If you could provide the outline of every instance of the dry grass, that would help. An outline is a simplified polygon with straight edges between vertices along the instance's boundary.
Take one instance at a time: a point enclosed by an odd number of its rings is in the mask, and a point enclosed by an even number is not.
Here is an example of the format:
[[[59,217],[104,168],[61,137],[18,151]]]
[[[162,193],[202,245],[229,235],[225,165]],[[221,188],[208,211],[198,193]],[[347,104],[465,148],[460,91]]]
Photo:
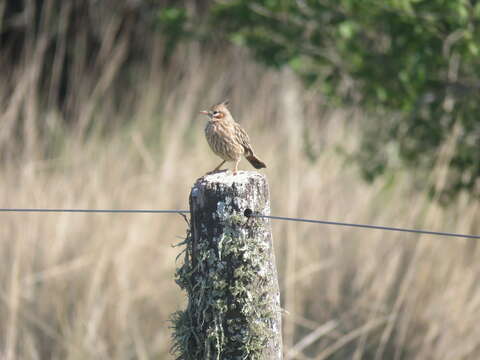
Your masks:
[[[62,117],[49,107],[44,108],[28,82],[36,79],[19,73],[19,82],[13,92],[2,89],[0,123],[9,125],[0,129],[4,161],[0,165],[0,205],[4,207],[113,208],[186,208],[189,190],[195,179],[218,163],[202,136],[204,121],[196,112],[229,94],[234,115],[248,129],[259,156],[267,162],[273,214],[480,234],[479,205],[462,198],[446,210],[426,200],[424,189],[413,186],[412,175],[401,170],[369,187],[360,180],[354,168],[346,165],[336,150],[338,144],[353,151],[364,119],[357,111],[326,110],[317,94],[303,90],[288,71],[274,73],[253,64],[246,54],[235,49],[222,59],[192,46],[180,49],[169,71],[152,65],[140,72],[134,89],[122,89],[126,106],[114,107],[108,100],[111,79],[105,78],[99,91],[78,90],[78,118],[82,126],[66,130]],[[296,223],[273,222],[273,227],[284,309],[284,340],[287,359],[478,359],[480,355],[480,271],[478,246],[475,241]],[[1,214],[0,235],[0,359],[168,359],[170,342],[169,315],[184,304],[184,297],[173,281],[177,248],[170,247],[185,234],[186,225],[181,217],[170,215]],[[20,117],[25,125],[20,135],[24,151],[8,142],[13,122]],[[23,74],[32,69],[27,62]]]

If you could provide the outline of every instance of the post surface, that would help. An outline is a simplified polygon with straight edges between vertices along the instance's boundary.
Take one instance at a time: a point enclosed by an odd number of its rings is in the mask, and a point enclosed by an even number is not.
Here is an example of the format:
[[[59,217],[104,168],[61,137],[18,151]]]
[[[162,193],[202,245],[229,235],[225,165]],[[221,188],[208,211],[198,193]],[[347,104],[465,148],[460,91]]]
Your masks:
[[[186,310],[177,312],[174,317],[174,349],[180,359],[282,359],[280,298],[269,219],[254,217],[245,217],[245,210],[267,215],[270,210],[268,185],[265,176],[255,172],[242,172],[234,176],[230,173],[219,173],[205,176],[197,180],[190,193],[191,228],[186,240],[185,262],[177,271],[177,282],[188,294],[188,304]]]

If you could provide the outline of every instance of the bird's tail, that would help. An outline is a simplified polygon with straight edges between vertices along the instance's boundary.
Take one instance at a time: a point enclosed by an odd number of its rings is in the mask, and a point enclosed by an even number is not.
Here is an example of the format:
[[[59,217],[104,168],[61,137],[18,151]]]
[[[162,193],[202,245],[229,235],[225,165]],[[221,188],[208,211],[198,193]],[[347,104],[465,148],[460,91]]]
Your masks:
[[[247,154],[246,158],[250,163],[251,165],[257,169],[266,168],[266,164],[259,159],[252,153],[248,155]]]

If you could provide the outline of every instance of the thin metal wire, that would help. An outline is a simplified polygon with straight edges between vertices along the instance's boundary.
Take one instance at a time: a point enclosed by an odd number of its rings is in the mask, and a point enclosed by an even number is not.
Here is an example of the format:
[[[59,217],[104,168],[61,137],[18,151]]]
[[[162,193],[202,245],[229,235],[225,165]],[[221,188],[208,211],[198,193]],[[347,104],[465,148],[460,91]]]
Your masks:
[[[266,218],[274,220],[290,221],[331,225],[372,229],[422,234],[443,236],[476,239],[480,239],[480,235],[474,235],[446,232],[440,232],[417,229],[413,229],[393,227],[350,223],[330,221],[299,218],[286,217],[267,215],[263,215],[256,213],[252,213],[248,215],[254,217]],[[188,210],[172,210],[138,209],[61,209],[23,208],[0,208],[0,212],[14,212],[25,213],[29,212],[46,213],[151,213],[156,214],[160,213],[179,214],[187,214],[191,212]]]
[[[392,227],[372,225],[340,222],[319,220],[285,217],[275,216],[256,214],[252,214],[252,216],[272,219],[277,220],[292,221],[310,223],[316,223],[320,224],[362,228],[383,230],[392,231],[414,233],[418,233],[423,234],[465,238],[474,239],[480,239],[480,235],[474,235],[455,233],[430,231],[426,230]]]
[[[68,213],[180,213],[178,214],[190,213],[190,210],[170,210],[130,209],[67,209],[49,209],[27,208],[0,208],[0,212],[32,212],[53,213],[57,213],[61,212]]]

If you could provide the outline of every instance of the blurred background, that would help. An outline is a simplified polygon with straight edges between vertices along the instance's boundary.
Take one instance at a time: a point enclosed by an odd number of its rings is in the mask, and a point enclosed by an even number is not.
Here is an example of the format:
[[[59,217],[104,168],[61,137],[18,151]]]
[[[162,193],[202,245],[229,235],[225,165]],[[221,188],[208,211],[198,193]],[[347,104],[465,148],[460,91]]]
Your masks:
[[[475,234],[480,234],[480,119],[480,3],[473,0],[261,0],[173,1],[163,0],[0,0],[0,207],[154,209],[187,209],[188,195],[194,181],[219,163],[204,139],[205,120],[197,112],[229,97],[234,118],[248,131],[257,153],[269,166],[264,172],[269,180],[273,215],[300,217]],[[188,228],[181,216],[136,214],[2,214],[0,222],[0,359],[172,359],[169,314],[185,306],[185,297],[173,280],[179,248],[171,247],[183,239]],[[282,299],[285,355],[286,359],[480,359],[480,250],[475,240],[272,221]],[[239,168],[253,170],[244,160]]]

